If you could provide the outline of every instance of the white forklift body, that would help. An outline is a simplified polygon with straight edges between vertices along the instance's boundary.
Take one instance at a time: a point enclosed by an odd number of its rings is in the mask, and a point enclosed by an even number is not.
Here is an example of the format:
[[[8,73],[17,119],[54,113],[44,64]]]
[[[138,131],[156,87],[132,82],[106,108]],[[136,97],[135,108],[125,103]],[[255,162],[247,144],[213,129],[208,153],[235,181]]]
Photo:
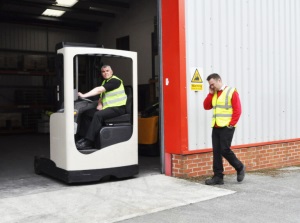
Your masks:
[[[50,158],[35,157],[34,168],[35,166],[35,172],[39,174],[44,173],[68,183],[97,181],[107,176],[114,176],[118,178],[130,177],[138,174],[138,143],[137,134],[138,130],[137,97],[137,53],[128,51],[92,47],[70,46],[64,46],[57,50],[57,54],[63,54],[63,76],[64,108],[52,114],[50,118]],[[94,150],[87,153],[80,151],[76,148],[74,136],[76,135],[77,124],[74,120],[75,115],[79,112],[74,107],[75,101],[78,100],[78,75],[74,70],[74,58],[78,55],[92,55],[129,58],[132,62],[132,105],[133,103],[131,118],[132,123],[104,126],[107,130],[103,137],[112,137],[117,134],[121,136],[126,133],[130,132],[130,136],[128,140],[120,140],[116,143],[111,145],[107,145],[103,148]]]

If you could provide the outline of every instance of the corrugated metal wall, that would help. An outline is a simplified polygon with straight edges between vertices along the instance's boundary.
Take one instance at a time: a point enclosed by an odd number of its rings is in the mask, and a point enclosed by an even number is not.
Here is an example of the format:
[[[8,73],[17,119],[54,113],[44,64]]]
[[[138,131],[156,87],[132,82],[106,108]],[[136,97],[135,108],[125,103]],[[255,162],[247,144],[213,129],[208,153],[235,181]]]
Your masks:
[[[47,52],[47,34],[46,29],[45,29],[23,26],[8,24],[1,24],[0,41],[0,48],[2,49],[23,50],[38,51],[42,51]]]
[[[201,149],[211,147],[211,130],[210,126],[212,111],[204,111],[202,103],[208,92],[207,76],[214,72],[219,73],[225,83],[238,89],[242,103],[243,111],[242,116],[235,133],[233,145],[263,142],[296,138],[300,138],[300,100],[297,94],[300,78],[299,74],[300,36],[300,1],[296,0],[186,0],[187,70],[188,119],[189,133],[189,150]],[[204,90],[197,92],[190,90],[191,77],[196,67],[202,70],[201,76],[204,82]]]
[[[17,59],[19,64],[19,59],[24,55],[33,54],[37,55],[47,53],[54,53],[56,44],[63,41],[70,42],[74,42],[95,43],[97,38],[97,33],[72,30],[67,30],[43,27],[26,26],[22,25],[12,24],[0,23],[0,59],[4,57],[10,56]],[[10,75],[0,74],[0,104],[13,104],[14,102],[15,89],[7,86],[25,87],[36,86],[43,86],[43,76],[30,76]],[[13,67],[11,70],[24,69],[20,67],[17,68]],[[3,68],[0,63],[0,69],[9,69],[7,68]]]
[[[23,50],[32,51],[51,52],[55,52],[55,45],[59,42],[65,41],[68,42],[96,43],[97,33],[72,30],[68,30],[49,28],[43,28],[31,26],[27,26],[8,24],[2,23],[4,24],[0,24],[1,31],[0,34],[0,49]]]

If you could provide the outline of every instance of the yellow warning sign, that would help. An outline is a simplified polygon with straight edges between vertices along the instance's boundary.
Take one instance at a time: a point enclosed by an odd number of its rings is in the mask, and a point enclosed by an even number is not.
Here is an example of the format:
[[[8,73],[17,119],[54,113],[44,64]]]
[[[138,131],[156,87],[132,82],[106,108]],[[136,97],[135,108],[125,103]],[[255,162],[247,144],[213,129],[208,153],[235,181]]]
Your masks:
[[[199,72],[198,69],[196,69],[191,81],[191,82],[196,83],[203,83],[203,81]]]
[[[195,91],[199,91],[203,90],[203,84],[195,83],[197,84],[191,84],[191,90]]]

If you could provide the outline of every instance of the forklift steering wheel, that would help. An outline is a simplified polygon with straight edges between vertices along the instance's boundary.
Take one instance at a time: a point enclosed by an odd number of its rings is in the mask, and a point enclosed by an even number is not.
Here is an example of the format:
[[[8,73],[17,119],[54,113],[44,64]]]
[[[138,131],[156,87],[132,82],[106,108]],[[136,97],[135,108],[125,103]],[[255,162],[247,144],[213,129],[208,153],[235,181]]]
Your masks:
[[[78,97],[79,100],[86,101],[90,103],[94,102],[93,101],[89,99],[80,97]]]

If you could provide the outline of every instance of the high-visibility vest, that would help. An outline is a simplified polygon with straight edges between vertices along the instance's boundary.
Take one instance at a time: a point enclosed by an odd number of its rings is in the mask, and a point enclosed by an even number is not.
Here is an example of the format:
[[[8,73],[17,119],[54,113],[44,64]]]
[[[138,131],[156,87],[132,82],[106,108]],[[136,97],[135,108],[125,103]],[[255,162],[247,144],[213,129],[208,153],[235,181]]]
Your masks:
[[[102,109],[105,109],[110,107],[114,107],[126,105],[127,97],[124,87],[123,82],[121,79],[115,76],[112,76],[111,78],[102,82],[102,86],[107,82],[114,78],[120,80],[121,82],[120,86],[117,88],[111,91],[109,91],[100,94],[100,97],[102,97],[102,101],[103,107]]]
[[[222,92],[219,98],[216,91],[212,99],[213,112],[212,125],[213,128],[217,123],[217,126],[222,127],[228,126],[231,120],[233,112],[231,101],[232,97],[233,94],[236,89],[234,88],[226,87]]]

